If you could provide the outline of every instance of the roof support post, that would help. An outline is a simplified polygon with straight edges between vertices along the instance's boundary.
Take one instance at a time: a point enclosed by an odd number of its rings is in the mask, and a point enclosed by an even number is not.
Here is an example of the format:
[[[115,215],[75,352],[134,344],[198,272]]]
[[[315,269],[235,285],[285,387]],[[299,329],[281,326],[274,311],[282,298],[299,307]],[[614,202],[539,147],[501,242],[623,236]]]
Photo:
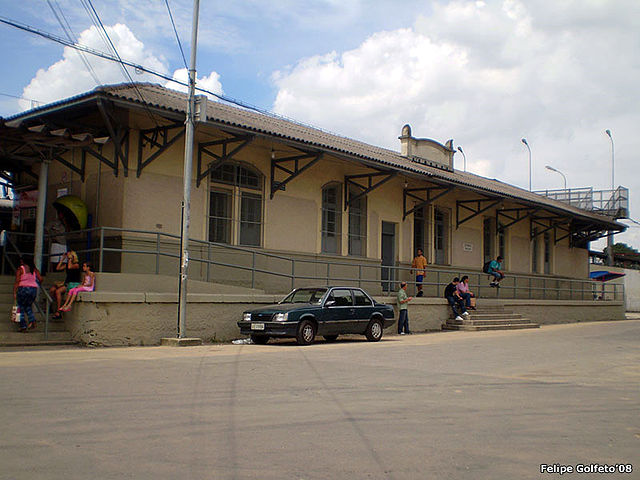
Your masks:
[[[43,267],[42,262],[44,238],[44,229],[48,181],[49,166],[51,162],[51,151],[48,156],[42,159],[38,183],[38,196],[36,214],[36,229],[35,236],[34,259],[35,266],[41,271]]]
[[[117,176],[118,169],[118,165],[121,161],[123,168],[124,176],[128,177],[128,164],[129,142],[129,130],[119,125],[114,126],[114,123],[105,103],[102,99],[98,99],[97,102],[99,110],[104,121],[114,146],[115,175]]]

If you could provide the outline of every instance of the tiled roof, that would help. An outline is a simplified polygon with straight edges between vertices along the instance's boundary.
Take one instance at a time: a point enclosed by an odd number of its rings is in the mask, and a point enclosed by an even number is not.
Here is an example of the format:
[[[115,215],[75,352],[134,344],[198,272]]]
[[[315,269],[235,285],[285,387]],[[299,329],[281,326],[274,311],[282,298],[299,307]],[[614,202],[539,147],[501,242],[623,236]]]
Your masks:
[[[383,167],[406,171],[491,194],[521,201],[588,220],[604,223],[624,229],[624,225],[604,216],[586,211],[494,179],[490,179],[467,172],[449,171],[415,162],[397,152],[334,134],[265,112],[261,112],[209,100],[207,107],[207,119],[211,122],[265,135],[277,137],[309,146],[364,160],[371,164],[377,164]],[[187,94],[168,89],[156,84],[138,83],[137,89],[128,84],[101,86],[90,92],[53,104],[61,106],[66,103],[99,93],[119,99],[181,113],[186,113]],[[35,110],[46,109],[49,105]],[[20,114],[12,118],[20,118]],[[138,92],[142,93],[142,100]]]

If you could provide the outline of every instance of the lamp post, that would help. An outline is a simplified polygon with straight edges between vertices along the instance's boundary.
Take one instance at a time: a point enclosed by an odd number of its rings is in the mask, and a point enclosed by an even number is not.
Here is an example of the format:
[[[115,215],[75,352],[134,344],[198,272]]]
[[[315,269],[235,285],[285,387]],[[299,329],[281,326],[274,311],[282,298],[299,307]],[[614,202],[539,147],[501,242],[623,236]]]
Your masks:
[[[565,174],[560,171],[552,166],[546,165],[545,168],[549,170],[560,174],[561,175],[562,175],[564,183],[564,189],[566,192],[567,188],[567,182]]]
[[[532,159],[531,150],[526,138],[522,138],[521,140],[522,142],[527,148],[529,156],[529,191],[532,191]]]
[[[614,167],[615,163],[614,152],[614,143],[610,129],[606,129],[605,134],[610,138],[611,146],[611,182],[612,208],[616,207],[614,206],[615,197],[615,186]],[[613,232],[609,231],[607,238],[607,264],[611,267],[614,263],[613,244]]]
[[[466,156],[461,146],[458,146],[458,151],[463,155],[464,163],[464,172],[466,172],[466,167],[467,163]]]

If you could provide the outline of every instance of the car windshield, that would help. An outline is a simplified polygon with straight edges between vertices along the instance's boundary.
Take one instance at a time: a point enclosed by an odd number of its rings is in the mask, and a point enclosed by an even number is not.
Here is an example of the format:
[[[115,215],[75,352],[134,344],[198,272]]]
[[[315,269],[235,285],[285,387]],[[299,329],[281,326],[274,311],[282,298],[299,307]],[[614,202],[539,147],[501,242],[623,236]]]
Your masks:
[[[327,290],[326,288],[302,288],[293,291],[286,297],[280,302],[281,304],[294,303],[306,303],[319,304],[321,301]]]

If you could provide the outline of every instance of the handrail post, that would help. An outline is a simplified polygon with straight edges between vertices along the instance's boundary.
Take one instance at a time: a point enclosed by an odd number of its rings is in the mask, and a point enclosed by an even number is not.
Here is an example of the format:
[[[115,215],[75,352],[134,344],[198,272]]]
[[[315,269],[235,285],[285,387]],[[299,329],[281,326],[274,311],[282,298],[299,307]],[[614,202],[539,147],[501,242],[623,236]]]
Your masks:
[[[255,277],[256,257],[256,253],[254,250],[252,253],[252,261],[251,280],[251,288],[254,289],[255,287]]]
[[[104,227],[100,227],[100,240],[99,261],[99,272],[102,273],[103,269],[104,244]]]
[[[532,291],[531,289],[532,279],[530,276],[528,279],[529,298],[530,300],[532,297]]]
[[[358,287],[361,288],[361,286],[362,280],[361,282],[362,276],[362,264],[359,264],[358,266],[359,268]]]
[[[292,258],[291,261],[291,290],[295,289],[294,288],[295,280],[295,259]]]
[[[160,234],[156,232],[156,275],[160,274],[159,273],[160,265]]]
[[[50,309],[50,305],[49,298],[45,296],[46,304],[45,326],[44,333],[44,340],[48,340],[49,321]]]
[[[513,298],[518,298],[517,281],[518,278],[516,274],[513,278],[514,278],[514,283]]]
[[[207,242],[207,260],[206,275],[206,279],[208,283],[210,280],[210,276],[211,256],[211,242]],[[253,284],[252,287],[253,289]]]
[[[330,266],[331,264],[328,260],[327,263],[326,283],[328,287],[330,284]]]

